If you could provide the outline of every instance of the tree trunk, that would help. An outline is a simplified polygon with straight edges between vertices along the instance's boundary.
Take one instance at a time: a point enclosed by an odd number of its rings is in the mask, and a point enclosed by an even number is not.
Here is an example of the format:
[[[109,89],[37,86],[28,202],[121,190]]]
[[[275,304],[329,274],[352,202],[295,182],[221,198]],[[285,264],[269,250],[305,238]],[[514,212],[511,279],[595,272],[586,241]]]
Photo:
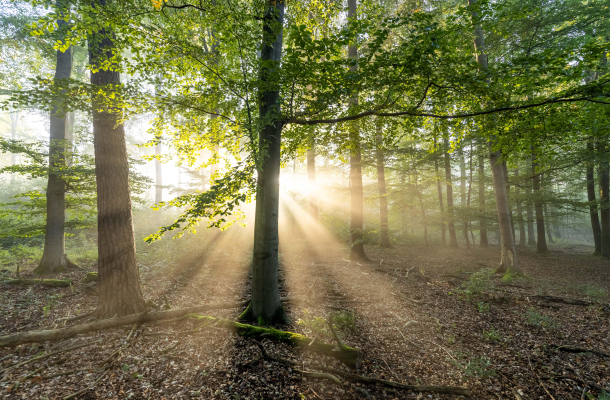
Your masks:
[[[600,162],[598,173],[600,190],[601,230],[601,255],[605,257],[610,257],[610,207],[609,182],[610,184],[609,164],[606,157],[605,150],[605,145],[602,144],[598,144],[599,148]]]
[[[508,170],[506,160],[502,161],[502,167],[505,179],[506,185],[506,191],[509,209],[510,220],[511,224],[511,229],[513,237],[516,244],[516,238],[514,222],[512,211],[511,200],[511,194]]]
[[[515,198],[517,206],[517,218],[519,225],[519,246],[523,247],[526,246],[526,239],[525,224],[523,219],[522,200],[520,197],[519,169],[517,167],[514,171],[514,175],[517,182],[515,188]]]
[[[458,247],[455,229],[454,219],[452,181],[451,165],[450,161],[449,148],[449,141],[446,135],[443,140],[444,148],[445,176],[447,183],[447,205],[448,223],[448,227],[450,240],[449,247]]]
[[[115,315],[127,315],[142,312],[145,308],[139,282],[139,273],[136,261],[136,252],[132,216],[129,177],[129,169],[124,128],[121,122],[121,110],[116,107],[110,109],[94,94],[92,101],[92,108],[98,217],[98,307],[96,313],[99,317],[111,317]],[[100,68],[91,72],[91,83],[95,86],[120,85],[120,75],[118,71],[105,70],[102,66],[105,61],[112,57],[115,50],[115,34],[109,29],[103,29],[91,34],[88,39],[90,65]],[[106,0],[100,0],[99,6],[106,6]]]
[[[597,203],[595,190],[594,167],[593,161],[588,161],[586,165],[586,175],[587,191],[590,215],[595,247],[594,255],[601,255],[601,229]],[[590,141],[587,142],[587,150],[589,154],[594,155],[594,150],[593,143]]]
[[[543,202],[543,209],[545,217],[545,222],[547,235],[548,237],[549,243],[554,243],[553,235],[552,233],[550,221],[550,217],[548,211],[547,202]]]
[[[155,191],[155,203],[159,203],[163,201],[162,196],[162,188],[163,184],[162,177],[162,165],[159,159],[155,159],[156,182]],[[159,157],[162,153],[162,144],[158,143],[155,147],[155,154]]]
[[[478,174],[478,178],[479,212],[480,247],[487,247],[488,245],[487,222],[485,212],[485,164],[484,162],[485,158],[483,154],[484,147],[478,150],[480,151],[479,159]]]
[[[368,260],[364,251],[363,241],[364,237],[363,232],[364,201],[363,192],[361,158],[360,139],[360,135],[358,122],[353,122],[350,130],[351,140],[353,148],[350,151],[350,185],[351,207],[351,216],[350,223],[351,243],[350,260]],[[356,18],[357,0],[348,0],[348,19]],[[348,56],[357,62],[358,56],[358,50],[355,44],[348,47]],[[351,106],[358,106],[358,98],[355,94],[350,100]],[[355,65],[350,67],[350,71],[357,71],[358,67]]]
[[[34,273],[39,274],[54,273],[62,271],[75,265],[68,260],[65,250],[65,218],[66,212],[65,199],[66,185],[62,175],[66,167],[66,153],[69,149],[66,143],[66,125],[67,114],[62,108],[62,97],[66,92],[61,92],[58,97],[54,99],[50,115],[50,136],[48,181],[46,193],[47,205],[44,251],[40,262]],[[72,46],[64,52],[57,50],[55,78],[56,84],[71,77],[72,66]],[[61,28],[68,24],[62,19],[58,19],[57,24]],[[55,6],[62,9],[62,4],[58,1]]]
[[[377,134],[376,138],[377,142],[377,152],[376,150],[377,166],[378,190],[379,194],[380,216],[380,246],[383,248],[392,248],[389,237],[388,207],[388,203],[385,178],[383,144],[383,137],[381,134],[381,125],[378,121]]]
[[[537,245],[535,229],[534,228],[534,211],[532,203],[534,195],[533,188],[533,177],[532,180],[532,184],[528,186],[528,198],[526,206],[527,210],[527,221],[528,239],[527,246],[535,246]],[[533,171],[533,167],[531,164],[531,158],[530,160],[530,170]]]
[[[492,173],[497,210],[500,236],[501,254],[501,261],[499,266],[495,271],[500,273],[504,272],[509,273],[521,273],[520,269],[516,249],[511,222],[511,218],[506,189],[506,178],[501,157],[501,151],[492,149],[495,144],[496,138],[493,136],[489,143],[490,149],[490,161]]]
[[[312,143],[311,149],[307,149],[306,155],[307,159],[307,166],[309,194],[309,211],[312,218],[316,221],[318,220],[317,188],[316,183],[316,173],[315,158],[316,156],[315,147]]]
[[[267,121],[259,130],[259,147],[257,165],[258,170],[254,235],[254,245],[252,269],[252,291],[250,304],[241,316],[242,319],[257,321],[260,325],[277,324],[286,324],[290,321],[282,305],[279,288],[278,253],[279,242],[278,227],[281,130],[282,130],[279,87],[277,73],[281,62],[285,3],[268,0],[263,20],[263,37],[261,55],[260,80],[262,84],[258,94],[260,120]]]
[[[434,148],[435,152],[434,157],[435,172],[435,176],[437,183],[437,189],[439,201],[439,205],[441,218],[442,240],[442,243],[445,248],[447,246],[446,239],[446,227],[444,219],[445,218],[444,203],[442,190],[441,179],[439,171],[438,160],[438,153],[436,139],[435,137],[434,142]]]
[[[532,169],[533,179],[532,177],[534,199],[536,219],[537,237],[537,253],[547,253],[548,251],[546,240],[545,228],[543,210],[543,205],[540,181],[540,177],[537,170],[538,164],[536,160],[536,155],[534,147],[532,145]]]
[[[468,223],[466,201],[466,169],[463,148],[461,143],[458,149],[458,153],[460,166],[460,200],[461,218],[463,222],[463,235],[465,242],[466,248],[470,249],[470,243],[468,233]]]

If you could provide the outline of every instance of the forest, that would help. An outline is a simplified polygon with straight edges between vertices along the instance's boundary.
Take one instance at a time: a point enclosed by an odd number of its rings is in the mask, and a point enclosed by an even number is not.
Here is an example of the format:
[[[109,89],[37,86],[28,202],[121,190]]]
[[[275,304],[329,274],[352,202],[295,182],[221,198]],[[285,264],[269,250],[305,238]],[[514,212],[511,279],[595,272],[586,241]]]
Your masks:
[[[610,0],[0,0],[0,399],[422,399],[610,399]]]

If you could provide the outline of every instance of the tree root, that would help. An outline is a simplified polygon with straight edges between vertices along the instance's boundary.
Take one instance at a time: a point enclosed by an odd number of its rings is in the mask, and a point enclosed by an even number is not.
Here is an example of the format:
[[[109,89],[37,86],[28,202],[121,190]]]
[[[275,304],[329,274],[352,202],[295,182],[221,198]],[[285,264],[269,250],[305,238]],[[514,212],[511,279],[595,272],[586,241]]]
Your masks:
[[[349,380],[368,384],[389,386],[396,389],[411,390],[409,391],[461,395],[470,396],[470,390],[466,387],[439,386],[417,385],[409,385],[381,379],[367,377],[320,365],[304,365],[309,368],[329,372]],[[271,355],[267,353],[263,345],[257,341],[255,341],[261,351],[263,357],[273,361],[298,366],[303,366],[302,364],[295,361]]]
[[[593,304],[593,303],[581,300],[549,295],[539,295],[523,294],[523,296],[528,297],[537,298],[551,302],[563,303],[572,305],[587,306]]]
[[[322,379],[329,380],[338,385],[341,386],[342,384],[339,379],[335,376],[330,374],[304,371],[293,369],[293,371],[294,371],[301,374],[302,376],[315,379]]]
[[[2,282],[6,284],[17,285],[38,285],[52,287],[69,287],[73,283],[69,280],[53,279],[9,279]]]

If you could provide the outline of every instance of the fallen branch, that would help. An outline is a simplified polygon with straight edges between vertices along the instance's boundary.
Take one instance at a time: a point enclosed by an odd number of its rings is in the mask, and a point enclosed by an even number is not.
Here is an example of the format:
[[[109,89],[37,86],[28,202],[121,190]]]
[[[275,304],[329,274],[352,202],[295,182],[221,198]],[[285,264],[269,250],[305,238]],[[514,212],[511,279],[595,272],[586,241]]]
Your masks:
[[[374,378],[367,377],[347,372],[333,368],[319,365],[304,365],[306,367],[332,373],[353,381],[369,384],[379,385],[383,385],[398,389],[420,392],[461,395],[470,396],[470,390],[465,387],[441,386],[415,385],[408,385],[397,382]],[[271,355],[266,351],[261,343],[255,342],[261,351],[263,357],[278,362],[298,366],[302,366],[302,364],[295,361]]]
[[[572,346],[566,345],[554,345],[552,344],[548,347],[556,349],[560,351],[574,353],[588,353],[597,355],[603,357],[610,358],[610,354],[609,354],[592,349],[589,349]]]
[[[342,385],[339,379],[335,376],[330,374],[304,371],[293,369],[293,371],[294,371],[301,374],[302,376],[315,379],[324,379],[329,380],[336,384],[341,386]]]
[[[573,305],[586,306],[593,304],[593,303],[581,300],[549,295],[537,295],[525,294],[522,296],[528,297],[537,298],[548,301]]]
[[[72,284],[70,280],[50,279],[11,279],[7,280],[4,280],[3,283],[13,285],[38,285],[52,287],[68,287]]]
[[[84,389],[74,393],[70,395],[63,398],[63,400],[67,400],[71,398],[76,397],[84,393],[95,386],[96,384],[104,378],[110,369],[109,366],[96,381]]]
[[[135,323],[143,324],[148,322],[164,320],[181,317],[188,314],[220,309],[228,309],[245,307],[248,302],[231,302],[227,303],[222,303],[202,305],[179,309],[155,312],[146,312],[126,316],[96,321],[90,323],[72,326],[66,328],[45,330],[24,332],[12,334],[0,337],[0,347],[6,347],[29,343],[33,343],[70,338],[80,334],[112,328],[125,325],[132,325]]]

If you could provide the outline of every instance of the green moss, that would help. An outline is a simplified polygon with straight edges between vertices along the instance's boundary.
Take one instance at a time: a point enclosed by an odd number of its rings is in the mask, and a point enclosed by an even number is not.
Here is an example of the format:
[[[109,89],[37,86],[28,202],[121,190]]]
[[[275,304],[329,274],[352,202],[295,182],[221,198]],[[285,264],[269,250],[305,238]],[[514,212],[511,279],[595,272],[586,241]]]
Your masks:
[[[85,278],[84,278],[82,282],[85,283],[91,282],[94,281],[98,282],[98,272],[87,272],[87,274]]]
[[[244,311],[239,315],[238,319],[244,321],[253,321],[254,319],[253,313],[252,311],[251,304],[248,304],[248,305]]]

